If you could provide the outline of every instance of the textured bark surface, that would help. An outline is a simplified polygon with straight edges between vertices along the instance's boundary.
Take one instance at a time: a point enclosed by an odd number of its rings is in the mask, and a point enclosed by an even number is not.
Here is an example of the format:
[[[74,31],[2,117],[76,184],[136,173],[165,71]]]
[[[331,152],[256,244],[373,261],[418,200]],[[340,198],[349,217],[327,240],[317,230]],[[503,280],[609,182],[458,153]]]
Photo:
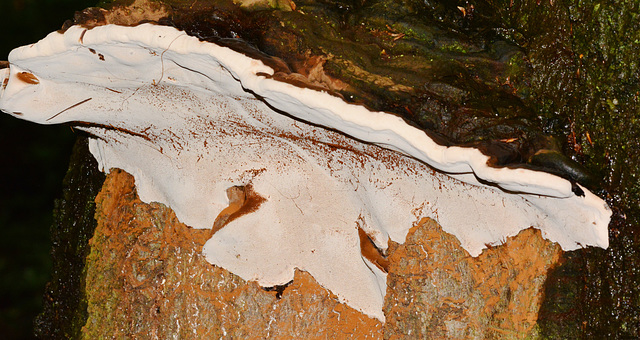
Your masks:
[[[248,282],[221,268],[208,264],[200,252],[209,234],[209,230],[194,230],[179,222],[171,210],[160,204],[146,204],[140,201],[135,191],[133,177],[119,170],[114,170],[107,177],[104,187],[96,199],[98,228],[90,242],[91,250],[87,263],[87,293],[89,317],[82,333],[85,339],[114,338],[230,338],[324,338],[336,336],[347,337],[355,335],[359,338],[379,337],[382,324],[339,302],[335,296],[317,284],[309,273],[298,271],[291,285],[267,290],[252,282]]]
[[[558,260],[561,248],[541,238],[539,232],[532,229],[525,230],[502,246],[490,248],[477,258],[470,257],[460,246],[456,238],[442,231],[437,223],[426,219],[412,228],[405,244],[392,244],[389,257],[390,262],[385,312],[388,321],[383,324],[339,302],[336,297],[317,283],[310,274],[298,270],[291,284],[266,289],[206,262],[200,251],[210,231],[192,229],[179,222],[171,210],[160,204],[145,204],[137,197],[133,177],[122,171],[113,169],[96,199],[98,227],[90,243],[91,249],[87,262],[86,291],[89,317],[83,329],[83,338],[90,339],[110,337],[123,338],[330,338],[464,338],[522,337],[535,334],[535,325],[547,270]]]
[[[558,262],[561,252],[559,246],[541,238],[539,231],[531,228],[524,230],[503,245],[485,250],[479,257],[473,258],[463,249],[455,237],[442,231],[441,227],[433,220],[425,219],[410,231],[405,243],[391,248],[387,295],[385,303],[386,325],[383,333],[386,339],[415,338],[463,338],[467,339],[506,338],[520,338],[535,335],[539,308],[543,298],[542,293],[548,270]]]

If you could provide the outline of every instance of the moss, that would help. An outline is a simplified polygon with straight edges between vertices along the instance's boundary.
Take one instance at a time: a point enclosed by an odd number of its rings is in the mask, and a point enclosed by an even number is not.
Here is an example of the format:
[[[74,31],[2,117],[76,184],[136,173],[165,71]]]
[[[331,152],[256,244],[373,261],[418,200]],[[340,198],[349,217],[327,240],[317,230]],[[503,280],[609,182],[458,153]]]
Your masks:
[[[535,108],[543,119],[543,129],[561,140],[564,152],[587,168],[598,180],[599,193],[606,197],[614,212],[613,220],[610,226],[610,250],[593,249],[567,254],[565,264],[556,270],[556,277],[549,281],[547,290],[548,298],[541,315],[541,335],[551,338],[600,337],[618,338],[635,337],[640,331],[640,305],[636,302],[640,292],[640,275],[634,270],[640,263],[640,240],[636,231],[639,220],[640,183],[637,174],[640,167],[640,130],[636,126],[640,113],[638,104],[639,72],[637,58],[640,47],[640,4],[634,0],[621,2],[567,0],[548,2],[525,1],[511,7],[507,6],[508,1],[484,3],[487,7],[495,9],[494,22],[503,25],[500,34],[524,47],[527,61],[532,67],[530,105]]]
[[[115,6],[128,6],[132,4],[135,0],[99,0],[96,6],[102,8],[109,9]]]
[[[94,199],[104,180],[104,174],[98,171],[97,165],[95,160],[88,150],[87,137],[79,137],[73,149],[68,172],[64,180],[62,197],[55,202],[54,217],[54,223],[51,228],[53,269],[51,281],[47,285],[44,300],[43,312],[37,318],[35,324],[36,335],[40,338],[63,339],[78,338],[81,329],[87,319],[87,305],[84,293],[85,267],[85,262],[89,249],[88,241],[93,234],[96,224],[94,219],[95,207]]]

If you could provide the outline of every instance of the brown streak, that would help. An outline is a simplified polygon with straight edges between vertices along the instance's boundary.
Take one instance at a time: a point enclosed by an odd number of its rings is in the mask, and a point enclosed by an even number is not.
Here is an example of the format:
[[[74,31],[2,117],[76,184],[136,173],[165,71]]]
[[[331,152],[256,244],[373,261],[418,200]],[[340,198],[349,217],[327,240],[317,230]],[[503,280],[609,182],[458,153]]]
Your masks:
[[[358,227],[358,231],[360,242],[361,252],[364,257],[375,265],[381,270],[387,274],[389,266],[389,261],[381,252],[376,246],[371,239],[364,230],[360,227]]]
[[[79,38],[79,41],[82,45],[83,43],[83,38],[85,34],[87,31],[87,29],[85,29],[81,34]]]
[[[53,116],[47,119],[46,121],[48,121],[56,117],[64,112],[69,110],[80,105],[85,103],[92,99],[93,98],[88,98],[75,104],[65,109],[64,109]]]
[[[227,189],[227,196],[229,199],[229,206],[221,211],[216,218],[210,233],[209,237],[211,237],[218,231],[223,228],[226,224],[243,215],[256,211],[259,207],[266,199],[258,194],[252,189],[251,185],[245,186],[234,186]]]
[[[72,126],[83,127],[93,127],[102,128],[106,130],[113,130],[125,133],[134,136],[142,138],[150,142],[152,142],[151,138],[145,135],[126,129],[109,125],[94,123],[82,121],[73,121],[68,123]]]
[[[29,72],[21,72],[16,75],[16,76],[19,80],[23,81],[29,84],[39,84],[39,81],[37,77],[31,73]]]

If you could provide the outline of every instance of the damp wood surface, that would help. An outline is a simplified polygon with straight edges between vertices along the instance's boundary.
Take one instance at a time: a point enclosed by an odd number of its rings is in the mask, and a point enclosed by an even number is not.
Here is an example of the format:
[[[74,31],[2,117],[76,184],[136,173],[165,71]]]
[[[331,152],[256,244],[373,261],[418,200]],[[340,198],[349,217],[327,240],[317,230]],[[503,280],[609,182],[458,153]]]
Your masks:
[[[539,231],[531,228],[521,231],[516,237],[510,238],[503,245],[487,249],[477,258],[471,257],[462,249],[455,238],[441,230],[440,226],[434,220],[424,219],[412,228],[404,244],[390,246],[388,287],[384,310],[387,317],[384,333],[386,339],[418,338],[495,339],[536,337],[538,333],[537,320],[548,270],[557,265],[561,252],[559,246],[542,239]]]

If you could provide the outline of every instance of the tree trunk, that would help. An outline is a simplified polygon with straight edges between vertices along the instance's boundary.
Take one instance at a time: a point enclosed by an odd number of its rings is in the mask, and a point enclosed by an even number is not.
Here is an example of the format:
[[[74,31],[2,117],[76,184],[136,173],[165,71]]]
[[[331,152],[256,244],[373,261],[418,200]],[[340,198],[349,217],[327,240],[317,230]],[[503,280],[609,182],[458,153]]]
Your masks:
[[[434,220],[424,219],[412,227],[404,244],[390,243],[384,324],[340,302],[337,297],[317,283],[309,273],[297,270],[293,281],[283,286],[262,287],[206,262],[201,251],[210,231],[193,229],[179,222],[172,211],[161,203],[144,204],[137,196],[133,176],[115,168],[103,180],[87,150],[85,142],[80,141],[66,180],[65,196],[57,208],[57,224],[53,227],[55,272],[46,294],[45,309],[37,322],[40,337],[63,338],[336,338],[516,338],[537,337],[541,331],[539,315],[550,271],[560,263],[562,252],[558,245],[543,239],[538,230],[528,228],[499,246],[490,247],[477,257],[471,257],[453,236],[443,231]],[[411,33],[401,25],[377,32],[383,41],[371,52],[371,40],[352,46],[355,52],[336,53],[345,46],[331,40],[311,41],[301,19],[285,15],[297,5],[290,1],[258,2],[253,9],[275,8],[279,11],[243,11],[223,0],[216,3],[194,1],[190,6],[169,1],[173,9],[138,1],[129,7],[116,6],[108,12],[93,9],[76,14],[75,23],[135,23],[145,19],[168,22],[206,38],[212,31],[224,36],[243,28],[245,40],[284,60],[295,71],[310,77],[321,63],[326,73],[316,75],[325,86],[372,108],[414,115],[422,127],[431,128],[455,143],[473,143],[522,135],[522,144],[517,145],[517,155],[535,163],[536,148],[552,152],[555,161],[571,168],[565,175],[575,180],[590,181],[580,167],[563,157],[553,141],[540,137],[536,98],[527,96],[533,71],[519,63],[526,59],[521,50],[496,43],[492,48],[498,57],[463,52],[487,42],[477,42],[479,31],[465,32],[473,37],[442,43],[439,53],[461,52],[429,76],[440,82],[437,88],[412,77],[413,63],[392,48],[407,48],[401,39]],[[364,62],[369,68],[354,65],[353,60],[371,58],[371,54],[395,64],[381,71],[378,60]],[[472,72],[459,68],[461,63],[497,72]],[[472,98],[463,105],[455,103],[463,94]],[[474,9],[458,7],[466,19]],[[362,10],[361,14],[376,18],[376,10]],[[354,19],[344,18],[336,20],[348,27]],[[362,9],[356,4],[350,4],[345,13]],[[458,35],[452,27],[447,27],[447,38]],[[523,36],[513,33],[513,40],[524,44]],[[474,120],[465,115],[471,112],[483,118]],[[498,123],[486,116],[503,115]],[[271,29],[276,23],[282,24],[283,30]],[[509,109],[517,113],[515,118],[505,113]],[[420,93],[409,90],[424,86]],[[312,7],[310,2],[294,2]],[[572,99],[563,97],[557,100],[567,102]],[[489,105],[478,98],[488,98]],[[414,2],[406,1],[406,9]]]

